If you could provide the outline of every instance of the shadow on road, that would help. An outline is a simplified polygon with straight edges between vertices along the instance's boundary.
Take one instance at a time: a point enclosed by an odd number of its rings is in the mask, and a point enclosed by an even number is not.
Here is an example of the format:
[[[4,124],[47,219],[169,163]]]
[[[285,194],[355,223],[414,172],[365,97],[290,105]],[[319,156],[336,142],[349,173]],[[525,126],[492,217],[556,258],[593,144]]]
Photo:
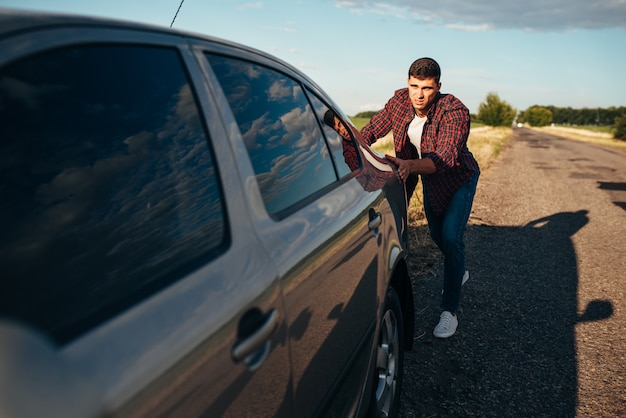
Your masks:
[[[625,210],[626,210],[626,204],[624,192],[626,192],[626,182],[612,182],[598,181],[598,186],[601,190],[605,190],[609,192],[615,205]]]
[[[577,259],[571,236],[588,223],[587,211],[559,213],[533,221],[522,227],[497,227],[485,225],[468,226],[466,241],[470,281],[464,286],[458,333],[447,341],[432,338],[432,328],[436,324],[441,287],[441,277],[418,277],[413,281],[416,300],[416,342],[413,352],[407,354],[403,406],[403,417],[508,416],[575,416],[577,397],[577,367],[574,328],[577,322],[604,320],[613,314],[612,302],[599,300],[579,309],[577,303]]]

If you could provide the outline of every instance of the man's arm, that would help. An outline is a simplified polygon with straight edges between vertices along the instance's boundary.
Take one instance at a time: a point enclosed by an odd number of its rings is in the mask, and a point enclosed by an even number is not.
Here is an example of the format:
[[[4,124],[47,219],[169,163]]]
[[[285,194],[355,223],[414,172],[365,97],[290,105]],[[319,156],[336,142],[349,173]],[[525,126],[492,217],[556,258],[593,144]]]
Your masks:
[[[437,146],[435,151],[424,154],[422,159],[410,159],[406,160],[391,156],[387,156],[388,159],[397,165],[397,171],[399,176],[402,181],[406,181],[409,175],[414,174],[422,174],[427,175],[445,171],[453,167],[457,164],[459,155],[466,145],[469,132],[470,119],[468,110],[463,106],[445,112],[440,122],[438,131],[435,133]]]
[[[433,174],[437,170],[434,162],[430,158],[412,159],[407,160],[395,157],[390,155],[386,155],[386,158],[394,163],[397,167],[397,172],[401,181],[405,182],[410,174]]]

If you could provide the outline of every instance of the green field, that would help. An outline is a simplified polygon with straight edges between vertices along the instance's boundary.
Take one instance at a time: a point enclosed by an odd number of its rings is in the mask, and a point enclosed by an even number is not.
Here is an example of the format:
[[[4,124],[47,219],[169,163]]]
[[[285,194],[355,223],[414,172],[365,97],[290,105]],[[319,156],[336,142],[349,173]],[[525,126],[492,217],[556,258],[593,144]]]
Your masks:
[[[358,130],[362,129],[369,121],[369,118],[355,117],[350,117],[350,119],[354,125]]]

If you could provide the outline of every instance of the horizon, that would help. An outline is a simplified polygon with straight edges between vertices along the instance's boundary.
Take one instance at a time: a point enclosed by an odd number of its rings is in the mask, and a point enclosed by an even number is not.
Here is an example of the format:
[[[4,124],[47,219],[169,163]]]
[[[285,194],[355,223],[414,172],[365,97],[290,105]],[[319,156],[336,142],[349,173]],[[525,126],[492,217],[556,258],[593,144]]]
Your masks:
[[[396,89],[405,87],[408,67],[418,57],[429,56],[437,60],[442,68],[442,92],[456,95],[475,114],[489,93],[493,93],[519,111],[535,106],[581,109],[621,107],[626,105],[626,84],[623,80],[626,56],[622,51],[626,41],[626,2],[619,0],[589,2],[581,0],[530,0],[524,3],[492,0],[473,1],[444,0],[421,9],[421,0],[389,0],[378,2],[363,0],[341,0],[251,1],[223,0],[217,3],[193,0],[148,0],[129,2],[114,0],[103,2],[72,0],[0,0],[0,7],[87,15],[134,21],[167,27],[173,22],[174,28],[227,39],[270,53],[296,67],[320,85],[348,115],[381,109]]]

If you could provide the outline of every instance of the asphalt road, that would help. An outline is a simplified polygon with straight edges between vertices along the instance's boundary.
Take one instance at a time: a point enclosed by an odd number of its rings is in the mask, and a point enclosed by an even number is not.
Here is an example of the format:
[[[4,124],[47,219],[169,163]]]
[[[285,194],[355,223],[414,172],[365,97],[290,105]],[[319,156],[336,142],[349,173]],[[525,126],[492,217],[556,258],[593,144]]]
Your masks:
[[[416,305],[416,336],[413,351],[406,354],[401,417],[622,417],[626,413],[626,152],[573,141],[522,128],[514,130],[513,137],[495,163],[482,173],[466,235],[466,248],[470,279],[464,287],[457,334],[445,341],[432,337],[432,330],[438,319],[441,287],[441,258],[436,257],[429,261],[418,254],[411,254],[412,263],[430,263],[433,267],[413,276]]]

